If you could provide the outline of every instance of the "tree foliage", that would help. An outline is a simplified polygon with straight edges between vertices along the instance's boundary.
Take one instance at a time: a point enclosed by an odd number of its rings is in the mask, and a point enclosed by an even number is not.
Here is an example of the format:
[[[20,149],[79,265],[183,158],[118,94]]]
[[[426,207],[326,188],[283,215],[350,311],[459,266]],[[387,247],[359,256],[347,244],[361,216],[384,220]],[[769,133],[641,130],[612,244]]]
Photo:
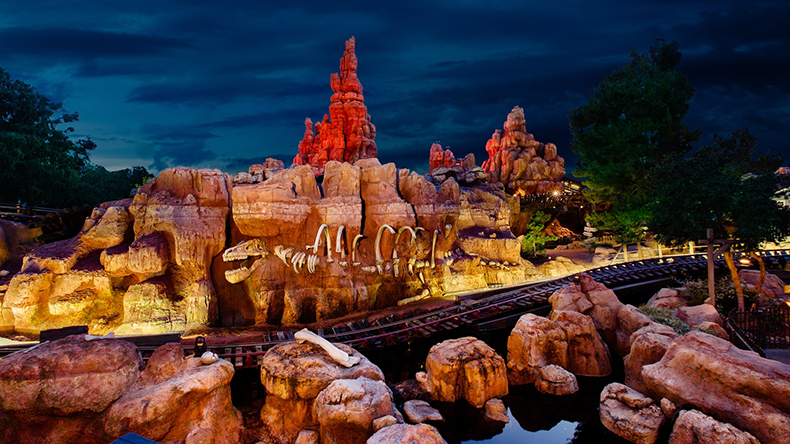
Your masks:
[[[7,72],[0,67],[0,170],[3,179],[0,183],[0,202],[14,203],[18,201],[39,206],[64,207],[86,203],[94,204],[103,201],[126,197],[135,183],[148,174],[143,167],[111,172],[90,162],[89,154],[97,145],[89,138],[73,140],[69,136],[75,129],[68,125],[78,120],[78,114],[64,111],[61,103],[54,102],[42,95],[33,87],[19,80],[13,80]]]
[[[545,249],[546,242],[557,240],[557,237],[553,236],[545,235],[541,232],[544,230],[546,223],[550,221],[551,216],[543,213],[542,211],[536,211],[532,215],[526,231],[522,239],[522,244],[521,248],[522,252],[528,255],[534,255]]]
[[[669,159],[679,158],[688,153],[700,135],[699,131],[688,129],[682,122],[688,110],[688,103],[694,92],[685,75],[675,69],[681,58],[677,43],[658,40],[647,54],[630,53],[631,62],[608,75],[594,90],[587,104],[572,111],[569,117],[573,137],[570,147],[581,158],[575,175],[587,178],[584,184],[590,189],[584,194],[592,204],[611,203],[611,212],[608,216],[594,212],[588,220],[601,229],[616,230],[624,237],[639,237],[646,214],[642,208],[647,201],[652,184],[650,180],[653,171]]]
[[[706,238],[708,229],[712,229],[715,239],[732,239],[735,243],[733,248],[746,252],[754,252],[759,249],[761,243],[777,241],[790,234],[790,209],[782,206],[773,198],[779,187],[779,179],[775,172],[782,162],[780,157],[768,154],[760,155],[755,151],[756,141],[747,130],[738,130],[725,138],[714,135],[714,145],[703,147],[691,156],[668,163],[657,169],[653,176],[654,182],[653,199],[650,206],[650,227],[658,240],[666,244],[677,245]],[[731,253],[726,251],[725,257],[731,272],[731,276],[738,298],[739,308],[744,309],[744,296]],[[761,262],[761,274],[765,268]]]

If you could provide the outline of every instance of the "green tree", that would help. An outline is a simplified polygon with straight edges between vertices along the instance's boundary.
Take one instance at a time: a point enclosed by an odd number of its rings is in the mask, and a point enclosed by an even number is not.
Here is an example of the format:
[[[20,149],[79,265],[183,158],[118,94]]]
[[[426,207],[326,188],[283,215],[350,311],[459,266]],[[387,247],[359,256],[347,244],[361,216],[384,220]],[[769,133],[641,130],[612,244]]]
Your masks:
[[[569,147],[581,158],[575,175],[586,178],[585,185],[590,189],[584,194],[592,204],[606,203],[607,212],[593,212],[587,220],[600,229],[615,230],[626,241],[638,240],[644,235],[642,227],[648,216],[645,207],[652,184],[649,178],[654,170],[669,159],[679,158],[687,154],[700,135],[700,131],[688,129],[682,122],[688,110],[688,103],[694,92],[685,75],[675,69],[681,58],[677,43],[658,40],[647,54],[630,53],[631,62],[608,75],[594,90],[587,104],[572,111],[569,117],[573,138]]]
[[[148,175],[142,166],[114,173],[90,163],[89,154],[97,145],[89,138],[73,140],[68,135],[74,132],[74,128],[68,125],[78,120],[78,113],[64,112],[61,103],[56,103],[41,94],[33,87],[19,80],[13,80],[7,72],[0,67],[0,177],[0,202],[14,203],[18,201],[39,206],[65,207],[87,203],[94,204],[102,201],[126,197],[140,175]]]
[[[714,144],[702,148],[689,157],[666,164],[656,170],[652,177],[654,185],[653,199],[650,205],[650,229],[661,242],[672,245],[680,245],[707,237],[707,229],[713,229],[715,238],[735,241],[733,248],[749,253],[756,253],[763,242],[771,242],[781,239],[790,234],[790,210],[779,205],[773,197],[778,188],[779,179],[774,172],[782,163],[781,158],[769,154],[759,155],[755,149],[756,141],[747,130],[739,130],[724,138],[714,135]],[[731,253],[724,252],[736,292],[740,309],[744,308],[743,291]],[[762,277],[765,272],[764,266],[760,260]]]
[[[544,230],[546,223],[551,220],[551,216],[543,213],[542,211],[537,211],[532,214],[525,233],[522,239],[522,243],[521,248],[522,252],[528,255],[534,255],[545,249],[545,243],[551,241],[557,240],[557,237],[545,235],[541,232]]]

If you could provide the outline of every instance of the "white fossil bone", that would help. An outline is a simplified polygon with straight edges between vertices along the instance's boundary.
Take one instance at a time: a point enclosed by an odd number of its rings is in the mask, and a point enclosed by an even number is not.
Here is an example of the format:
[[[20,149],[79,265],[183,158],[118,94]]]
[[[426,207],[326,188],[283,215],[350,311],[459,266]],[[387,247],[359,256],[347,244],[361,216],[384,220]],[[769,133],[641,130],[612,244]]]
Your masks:
[[[430,296],[430,292],[428,289],[424,289],[420,294],[415,296],[403,299],[398,301],[398,306],[402,306],[412,302],[418,301],[429,297]]]
[[[336,239],[336,243],[335,241],[336,247],[335,252],[341,254],[341,260],[345,260],[346,252],[342,245],[345,238],[344,234],[345,226],[341,224],[337,232]]]
[[[424,284],[425,284],[425,280],[424,276],[422,272],[419,272],[418,276],[421,283]]]
[[[311,249],[317,254],[320,243],[321,237],[322,232],[325,232],[325,241],[327,249],[327,262],[332,262],[333,260],[331,256],[331,237],[328,224],[322,224],[317,231],[315,240],[314,245],[310,246],[311,245],[306,246],[306,249],[310,250]]]
[[[307,265],[309,273],[314,274],[316,271],[316,265],[318,262],[319,256],[314,254],[310,254],[307,258]]]
[[[201,355],[200,359],[202,364],[206,365],[210,365],[218,360],[218,356],[214,353],[210,351],[206,351]]]
[[[431,260],[431,268],[435,268],[435,248],[439,232],[438,230],[434,230],[433,239],[432,239]]]
[[[409,226],[403,226],[398,229],[393,246],[392,259],[394,260],[398,258],[397,252],[397,248],[398,242],[400,237],[403,232],[408,230],[411,235],[411,243],[413,244],[416,240],[416,231]]]
[[[358,246],[360,241],[364,238],[366,237],[361,234],[357,234],[359,235],[356,235],[352,242],[352,248],[351,252],[352,258],[352,263],[355,265],[359,265],[359,262],[356,261],[356,257],[357,249]]]
[[[445,238],[449,237],[451,230],[452,232],[453,226],[452,224],[446,224],[444,227],[444,234]]]
[[[302,252],[297,252],[299,253],[294,254],[291,259],[291,263],[295,272],[298,274],[299,273],[299,269],[303,266],[306,255],[306,253]]]
[[[414,266],[416,261],[414,258],[410,258],[407,263],[407,266],[409,274],[413,275],[414,273]]]
[[[286,266],[289,265],[288,260],[291,256],[294,249],[291,247],[287,248],[283,248],[282,244],[275,247],[275,255],[283,261]]]
[[[349,263],[346,261],[341,261],[338,263],[340,267],[348,267]]]
[[[356,356],[350,355],[320,336],[319,336],[307,329],[303,329],[293,334],[298,344],[299,343],[310,342],[317,345],[326,351],[330,357],[344,367],[349,368],[360,362],[360,358]]]
[[[378,271],[376,266],[363,266],[362,265],[361,270],[368,273],[375,273]]]
[[[398,277],[399,275],[399,268],[400,258],[393,258],[392,262],[393,266],[393,272],[395,277]]]
[[[389,230],[393,234],[397,233],[394,228],[387,224],[383,224],[379,229],[377,235],[375,243],[375,254],[376,264],[380,264],[384,262],[381,252],[380,247],[381,238],[383,233],[385,229]]]

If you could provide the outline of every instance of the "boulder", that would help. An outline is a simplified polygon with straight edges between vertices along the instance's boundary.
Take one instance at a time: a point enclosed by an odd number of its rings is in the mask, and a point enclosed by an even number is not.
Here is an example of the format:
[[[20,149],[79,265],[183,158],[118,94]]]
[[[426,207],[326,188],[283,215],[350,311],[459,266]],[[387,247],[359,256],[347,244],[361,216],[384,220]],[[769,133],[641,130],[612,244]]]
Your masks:
[[[453,402],[460,399],[464,399],[470,404],[478,408],[482,408],[488,399],[501,397],[508,393],[508,386],[505,361],[491,347],[473,337],[464,337],[457,339],[447,340],[435,345],[431,348],[427,357],[425,366],[427,375],[426,388],[433,398],[440,401]]]
[[[652,399],[622,384],[613,383],[606,386],[603,390],[600,397],[600,407],[599,411],[602,424],[608,429],[619,436],[635,444],[652,444],[656,442],[660,428],[664,423],[666,418],[661,410]]]
[[[721,317],[714,306],[707,304],[703,304],[695,306],[684,306],[677,309],[676,316],[680,319],[689,324],[689,326],[693,328],[698,326],[705,322],[712,322],[722,326],[723,322]]]
[[[581,273],[579,284],[572,284],[562,288],[554,293],[548,300],[552,305],[552,311],[572,311],[584,314],[590,317],[603,338],[611,347],[616,348],[617,344],[617,331],[619,324],[619,315],[623,305],[619,300],[614,292],[602,284],[595,281],[585,273]]]
[[[541,393],[561,396],[576,393],[579,389],[576,376],[558,365],[546,365],[538,369],[538,375],[535,384],[536,389]]]
[[[136,433],[158,442],[211,442],[215,444],[232,444],[237,442],[241,427],[241,414],[231,405],[230,382],[234,373],[234,366],[228,361],[220,360],[210,365],[203,365],[199,358],[190,358],[181,363],[174,347],[166,353],[173,361],[173,368],[180,366],[182,370],[166,380],[161,374],[142,379],[133,389],[126,393],[108,409],[103,418],[106,433],[110,436],[117,437],[130,432]]]
[[[721,338],[728,341],[730,340],[729,334],[727,332],[722,326],[714,322],[705,321],[698,325],[697,329]]]
[[[785,283],[777,276],[770,273],[766,273],[762,288],[763,293],[767,298],[783,300],[787,297],[784,291]],[[756,290],[756,287],[759,280],[759,270],[742,269],[738,273],[739,277],[746,288]]]
[[[790,430],[790,366],[779,362],[759,357],[756,353],[741,350],[725,340],[701,332],[693,331],[675,340],[659,362],[642,367],[642,375],[649,394],[657,399],[665,397],[677,405],[691,404],[707,414],[732,424],[740,429],[750,433],[766,444],[787,442],[786,434],[778,434],[777,430]]]
[[[630,353],[631,347],[631,337],[633,333],[645,326],[650,325],[653,321],[646,315],[630,304],[625,304],[619,311],[617,316],[618,324],[616,332],[616,351],[622,358]]]
[[[383,428],[368,439],[367,444],[447,444],[435,427],[427,424],[419,424],[415,425],[403,424],[397,424],[392,426]]]
[[[612,373],[609,351],[596,329],[592,318],[577,312],[567,311],[552,311],[551,320],[564,330],[567,336],[568,346],[568,370],[575,375],[586,376],[606,376]]]
[[[318,394],[313,405],[313,416],[318,419],[320,427],[321,442],[325,444],[357,443],[364,444],[375,431],[373,425],[375,420],[382,417],[395,415],[395,410],[389,390],[384,382],[361,377],[356,379],[342,379],[334,381]]]
[[[380,369],[358,352],[344,344],[334,344],[345,352],[360,359],[359,363],[349,368],[343,367],[333,359],[319,346],[309,342],[304,343],[288,342],[273,347],[264,355],[261,366],[261,379],[267,394],[261,413],[261,419],[273,436],[284,442],[292,442],[302,429],[320,425],[312,410],[315,397],[333,381],[341,379],[354,379],[362,377],[377,381],[384,381],[384,376]]]
[[[539,369],[544,366],[554,364],[564,368],[568,368],[568,344],[566,331],[549,319],[529,313],[521,316],[508,338],[508,351],[507,358],[508,380],[511,385],[520,385],[536,382]]]
[[[753,435],[738,429],[730,424],[724,423],[717,420],[696,410],[681,411],[676,420],[669,440],[669,444],[757,444],[761,443]]]
[[[662,358],[673,341],[679,336],[672,328],[662,324],[655,323],[651,323],[635,332],[631,337],[630,353],[624,357],[625,383],[628,386],[642,393],[648,393],[647,389],[642,378],[642,369],[645,365],[649,365],[658,362]]]
[[[669,310],[673,310],[681,306],[686,305],[686,301],[679,293],[677,289],[663,288],[648,300],[647,305],[650,306],[664,308]]]
[[[507,413],[507,409],[502,400],[497,398],[492,398],[486,402],[485,406],[486,418],[495,421],[504,423],[508,423],[510,419]]]
[[[416,424],[428,421],[439,422],[443,421],[444,419],[439,411],[432,407],[428,402],[421,400],[408,400],[403,405],[403,411],[406,416],[411,422]]]
[[[142,358],[133,343],[114,339],[88,340],[86,335],[74,335],[37,346],[8,356],[0,360],[0,410],[22,417],[26,415],[52,414],[64,416],[82,412],[102,412],[126,392],[139,377]]]

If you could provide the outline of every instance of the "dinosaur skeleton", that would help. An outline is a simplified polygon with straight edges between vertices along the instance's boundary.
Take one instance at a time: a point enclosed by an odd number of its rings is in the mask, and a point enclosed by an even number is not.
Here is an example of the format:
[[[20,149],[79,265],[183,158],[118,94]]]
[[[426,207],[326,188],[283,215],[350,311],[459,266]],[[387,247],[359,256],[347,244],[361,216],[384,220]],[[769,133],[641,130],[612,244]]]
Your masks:
[[[225,277],[228,282],[233,283],[239,283],[246,279],[264,262],[261,260],[268,256],[269,252],[261,239],[256,238],[247,241],[243,241],[233,247],[226,249],[223,253],[222,257],[225,262],[245,261],[240,268],[228,270],[225,271]],[[255,259],[250,263],[248,259]]]
[[[345,225],[340,225],[337,232],[335,246],[336,244],[336,248],[335,252],[341,254],[341,261],[345,261],[347,247],[348,247],[346,239],[344,235]],[[346,249],[343,248],[343,241],[346,241]]]
[[[282,260],[285,265],[288,266],[288,260],[293,253],[294,249],[292,247],[286,248],[282,245],[277,245],[274,249],[275,255]]]
[[[352,264],[357,267],[360,263],[356,261],[356,254],[359,243],[363,238],[366,238],[362,234],[358,234],[353,240],[352,245]]]

